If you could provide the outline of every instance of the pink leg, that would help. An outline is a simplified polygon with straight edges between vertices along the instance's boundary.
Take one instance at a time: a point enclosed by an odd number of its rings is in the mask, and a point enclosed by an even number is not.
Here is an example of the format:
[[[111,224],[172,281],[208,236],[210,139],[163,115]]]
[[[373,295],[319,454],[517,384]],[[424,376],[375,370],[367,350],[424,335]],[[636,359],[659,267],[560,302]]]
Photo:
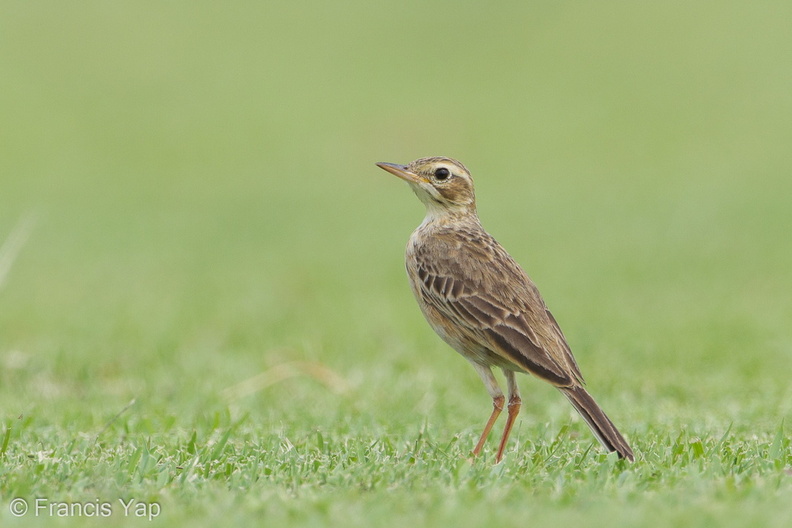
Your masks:
[[[476,456],[480,453],[490,433],[493,426],[503,409],[505,397],[502,395],[493,399],[493,410],[491,415],[485,426],[484,430],[478,442],[473,451],[473,455]]]
[[[516,382],[514,371],[503,370],[507,380],[509,396],[508,411],[508,415],[507,419],[497,453],[496,458],[496,464],[502,460],[503,454],[512,428],[521,408],[521,400]]]
[[[481,436],[473,451],[473,455],[476,456],[480,453],[489,435],[492,428],[503,409],[505,401],[505,397],[498,384],[490,368],[476,363],[472,363],[482,380],[493,401],[493,410]]]

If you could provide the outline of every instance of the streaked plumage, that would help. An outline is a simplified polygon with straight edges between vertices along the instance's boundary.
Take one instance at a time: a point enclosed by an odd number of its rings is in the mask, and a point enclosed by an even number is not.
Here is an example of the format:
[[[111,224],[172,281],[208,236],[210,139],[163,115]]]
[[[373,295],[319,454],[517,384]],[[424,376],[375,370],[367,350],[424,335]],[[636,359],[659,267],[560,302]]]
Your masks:
[[[529,373],[554,385],[569,399],[605,447],[630,460],[634,457],[629,445],[585,389],[583,377],[563,334],[532,281],[499,243],[484,230],[476,213],[474,188],[470,172],[459,162],[448,157],[419,158],[406,166],[384,163],[376,165],[407,181],[428,210],[424,221],[413,233],[407,245],[406,266],[412,290],[426,319],[439,336],[468,360],[478,372],[493,400],[493,412],[473,453],[479,453],[506,400],[492,373],[492,366],[503,370],[508,386],[508,418],[496,458],[500,460],[521,403],[514,372]]]

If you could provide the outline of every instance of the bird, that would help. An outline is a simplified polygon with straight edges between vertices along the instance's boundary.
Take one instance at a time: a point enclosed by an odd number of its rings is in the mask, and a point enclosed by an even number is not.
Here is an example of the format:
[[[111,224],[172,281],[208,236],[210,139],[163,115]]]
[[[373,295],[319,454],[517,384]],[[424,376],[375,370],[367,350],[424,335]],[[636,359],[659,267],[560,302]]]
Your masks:
[[[446,157],[424,157],[405,165],[379,162],[377,166],[407,182],[426,209],[425,219],[410,236],[406,250],[406,267],[411,289],[427,322],[443,340],[471,363],[483,382],[493,402],[493,410],[472,453],[478,457],[503,408],[507,406],[507,417],[495,459],[496,465],[502,460],[510,433],[521,408],[521,398],[516,379],[516,373],[530,374],[556,387],[579,413],[603,446],[623,459],[634,461],[634,454],[629,444],[585,388],[585,381],[565,337],[535,285],[524,270],[483,227],[477,213],[473,180],[469,171],[460,161]],[[501,368],[507,385],[507,400],[493,373],[492,368]]]

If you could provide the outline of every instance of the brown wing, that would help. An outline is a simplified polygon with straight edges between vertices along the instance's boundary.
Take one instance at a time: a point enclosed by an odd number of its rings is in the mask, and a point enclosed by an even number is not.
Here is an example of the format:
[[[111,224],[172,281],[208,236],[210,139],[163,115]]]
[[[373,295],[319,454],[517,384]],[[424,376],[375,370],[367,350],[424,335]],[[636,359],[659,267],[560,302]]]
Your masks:
[[[557,386],[577,385],[584,380],[557,323],[546,307],[538,291],[522,269],[493,238],[483,232],[456,230],[436,234],[414,253],[417,278],[417,293],[470,339],[483,344],[489,350],[514,365],[519,370],[525,370]]]

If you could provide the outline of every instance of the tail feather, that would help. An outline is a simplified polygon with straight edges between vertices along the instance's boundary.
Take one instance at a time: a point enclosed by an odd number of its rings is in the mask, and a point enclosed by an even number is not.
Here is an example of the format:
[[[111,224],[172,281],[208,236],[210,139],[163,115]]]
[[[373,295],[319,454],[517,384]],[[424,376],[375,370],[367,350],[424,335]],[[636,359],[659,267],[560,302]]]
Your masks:
[[[558,387],[584,419],[594,434],[607,450],[617,452],[620,457],[634,462],[634,455],[628,443],[586,390],[579,387]]]

